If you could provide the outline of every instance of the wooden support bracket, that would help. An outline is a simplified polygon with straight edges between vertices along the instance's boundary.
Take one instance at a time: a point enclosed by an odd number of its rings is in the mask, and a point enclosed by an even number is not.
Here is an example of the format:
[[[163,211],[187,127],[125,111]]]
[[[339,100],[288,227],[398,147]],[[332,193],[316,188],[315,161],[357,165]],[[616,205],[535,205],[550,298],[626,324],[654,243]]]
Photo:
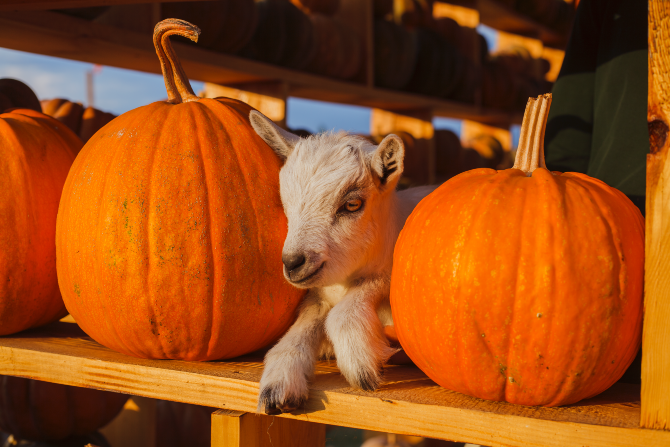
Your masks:
[[[670,167],[668,134],[670,119],[670,83],[667,74],[670,70],[670,3],[665,0],[649,0],[649,20],[648,121],[651,153],[647,157],[646,216],[645,279],[645,309],[642,350],[641,427],[670,430],[670,237]]]
[[[273,416],[262,415],[222,409],[212,413],[211,434],[211,447],[325,447],[325,425],[321,424]]]

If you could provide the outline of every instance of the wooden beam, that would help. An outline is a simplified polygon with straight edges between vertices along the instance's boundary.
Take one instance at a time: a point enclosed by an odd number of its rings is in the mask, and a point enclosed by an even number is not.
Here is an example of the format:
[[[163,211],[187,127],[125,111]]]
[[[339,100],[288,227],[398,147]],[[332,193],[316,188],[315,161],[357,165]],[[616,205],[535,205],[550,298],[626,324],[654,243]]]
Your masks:
[[[204,90],[198,93],[201,96],[208,98],[225,97],[237,99],[253,107],[275,122],[279,126],[286,128],[286,107],[288,96],[289,87],[287,83],[283,82],[264,82],[266,83],[240,84],[232,86],[222,86],[211,83],[205,83]]]
[[[221,409],[212,413],[212,421],[211,425],[212,435],[211,447],[323,447],[325,443],[325,425],[311,422],[243,412],[238,411]]]
[[[403,92],[370,87],[361,83],[342,81],[204,49],[193,45],[174,42],[174,47],[179,56],[185,71],[191,79],[223,85],[276,81],[290,83],[292,96],[310,99],[394,110],[430,108],[435,115],[493,123],[521,122],[522,110],[511,112],[480,108],[474,105]],[[160,74],[160,68],[150,36],[48,11],[5,13],[0,16],[0,47],[99,64]]]
[[[385,366],[384,381],[376,392],[367,392],[351,388],[341,375],[334,363],[321,362],[317,365],[315,378],[310,382],[310,396],[303,411],[277,417],[379,431],[496,446],[564,447],[568,446],[623,447],[670,445],[670,431],[640,429],[639,386],[619,384],[599,396],[571,406],[550,408],[520,406],[476,399],[439,387],[414,366]],[[194,362],[140,359],[119,354],[96,344],[72,323],[55,323],[48,326],[0,338],[0,374],[24,377],[76,386],[81,386],[251,413],[256,410],[262,366],[262,354],[217,362]]]
[[[479,10],[481,23],[501,31],[533,37],[540,39],[546,45],[558,48],[564,48],[567,42],[567,34],[561,34],[516,11],[503,3],[496,0],[476,0],[476,8]]]
[[[670,122],[670,83],[667,74],[670,70],[670,3],[665,0],[649,0],[649,10],[648,120],[651,152],[647,157],[646,216],[645,289],[645,308],[642,351],[641,427],[670,430],[670,216],[670,168],[668,131]]]
[[[0,12],[7,12],[16,11],[64,9],[73,8],[83,8],[99,6],[109,6],[127,4],[152,3],[159,3],[183,1],[202,1],[200,0],[5,0],[0,3]],[[217,0],[205,0],[208,1],[219,1]]]

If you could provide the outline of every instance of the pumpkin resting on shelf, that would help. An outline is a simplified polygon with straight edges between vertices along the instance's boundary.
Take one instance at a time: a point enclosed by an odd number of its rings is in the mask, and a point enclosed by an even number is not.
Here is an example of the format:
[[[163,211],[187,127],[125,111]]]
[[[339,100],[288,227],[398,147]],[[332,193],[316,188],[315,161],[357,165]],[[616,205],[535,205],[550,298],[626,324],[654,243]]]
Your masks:
[[[55,321],[67,314],[59,290],[56,272],[55,228],[59,200],[69,170],[82,143],[72,132],[59,122],[37,111],[26,109],[14,109],[0,115],[0,176],[2,180],[0,193],[0,335],[7,335]]]
[[[529,405],[554,406],[568,404],[599,394],[620,378],[636,355],[641,338],[644,243],[643,215],[623,193],[585,174],[550,172],[545,168],[543,152],[544,129],[552,95],[531,99],[526,108],[515,168],[505,170],[477,169],[455,176],[423,200],[409,217],[395,247],[391,291],[391,301],[396,332],[405,352],[425,373],[443,387],[480,398]]]
[[[289,328],[304,291],[294,288],[283,279],[281,253],[288,226],[279,197],[279,159],[253,129],[247,119],[252,108],[239,101],[225,98],[209,99],[196,97],[168,39],[174,33],[196,40],[200,30],[186,21],[167,19],[155,26],[154,42],[162,67],[169,101],[160,101],[120,115],[96,133],[82,149],[67,178],[59,210],[56,237],[58,279],[66,306],[81,328],[96,341],[119,352],[143,358],[164,358],[202,361],[240,356],[272,343]]]

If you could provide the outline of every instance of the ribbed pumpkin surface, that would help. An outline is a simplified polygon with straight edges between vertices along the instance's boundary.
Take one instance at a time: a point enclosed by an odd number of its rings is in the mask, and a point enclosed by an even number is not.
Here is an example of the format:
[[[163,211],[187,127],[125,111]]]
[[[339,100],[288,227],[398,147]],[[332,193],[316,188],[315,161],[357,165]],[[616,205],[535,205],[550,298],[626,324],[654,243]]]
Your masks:
[[[10,334],[57,320],[67,313],[59,292],[56,273],[55,231],[57,210],[62,189],[70,167],[82,143],[72,132],[59,122],[41,113],[26,109],[17,109],[0,115],[0,228],[0,335]]]
[[[0,430],[13,434],[15,438],[39,441],[44,440],[58,440],[73,436],[88,434],[108,424],[122,409],[129,396],[122,394],[69,386],[16,377],[0,376]]]
[[[552,173],[540,167],[529,177],[519,169],[503,170],[477,169],[453,177],[420,203],[409,218],[395,246],[391,291],[391,301],[397,336],[410,358],[430,377],[443,387],[481,398],[519,404],[552,406],[572,403],[604,391],[620,378],[635,356],[641,340],[644,228],[642,214],[623,194],[600,181],[578,173]]]
[[[98,342],[120,352],[139,357],[206,360],[234,357],[263,347],[278,338],[289,326],[302,293],[283,280],[281,254],[287,226],[278,191],[279,160],[270,148],[258,137],[248,122],[250,107],[236,100],[218,98],[175,104],[159,102],[128,112],[112,121],[92,137],[79,155],[66,182],[58,218],[57,241],[59,280],[66,306],[83,330]]]

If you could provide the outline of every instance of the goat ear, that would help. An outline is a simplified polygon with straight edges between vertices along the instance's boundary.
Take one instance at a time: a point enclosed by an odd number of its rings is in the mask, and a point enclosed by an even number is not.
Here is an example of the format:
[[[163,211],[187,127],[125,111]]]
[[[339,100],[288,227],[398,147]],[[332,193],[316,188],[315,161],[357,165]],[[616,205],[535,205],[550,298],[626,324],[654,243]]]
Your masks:
[[[384,138],[372,154],[370,161],[371,172],[376,176],[380,184],[385,188],[390,187],[394,188],[400,178],[403,171],[404,145],[400,137],[390,134]]]
[[[282,160],[286,160],[301,138],[279,127],[271,120],[256,110],[251,110],[249,117],[250,123],[256,132],[274,151]]]

